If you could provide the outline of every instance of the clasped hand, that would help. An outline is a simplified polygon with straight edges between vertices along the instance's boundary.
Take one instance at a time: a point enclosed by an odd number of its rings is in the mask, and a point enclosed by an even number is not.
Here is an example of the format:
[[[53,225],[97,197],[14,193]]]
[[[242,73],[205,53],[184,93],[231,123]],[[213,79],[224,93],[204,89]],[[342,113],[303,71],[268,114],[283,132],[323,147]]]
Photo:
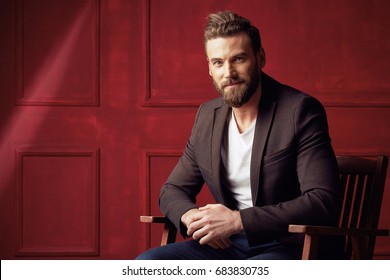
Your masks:
[[[235,234],[241,232],[243,229],[240,215],[238,211],[234,211],[220,204],[210,204],[196,209],[192,209],[186,212],[182,217],[182,221],[187,228],[187,234],[195,240],[199,240],[200,245],[204,245],[206,244],[216,249],[224,249],[231,246],[229,237]]]

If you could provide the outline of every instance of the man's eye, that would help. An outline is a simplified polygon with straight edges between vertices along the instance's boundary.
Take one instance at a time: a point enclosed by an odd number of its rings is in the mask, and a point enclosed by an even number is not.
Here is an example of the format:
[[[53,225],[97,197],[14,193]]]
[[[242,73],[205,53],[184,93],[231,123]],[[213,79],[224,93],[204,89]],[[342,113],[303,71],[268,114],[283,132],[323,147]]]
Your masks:
[[[235,60],[235,62],[241,62],[245,59],[242,57],[236,57]]]
[[[213,65],[216,66],[221,66],[222,64],[222,62],[220,61],[217,61],[213,62]]]

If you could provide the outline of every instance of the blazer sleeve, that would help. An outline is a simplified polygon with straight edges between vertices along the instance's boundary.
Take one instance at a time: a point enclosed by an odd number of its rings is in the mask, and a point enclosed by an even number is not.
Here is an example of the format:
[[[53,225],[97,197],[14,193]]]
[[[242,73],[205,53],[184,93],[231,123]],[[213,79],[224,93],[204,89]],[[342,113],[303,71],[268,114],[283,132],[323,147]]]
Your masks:
[[[160,191],[159,204],[161,210],[168,218],[180,231],[183,236],[186,236],[186,230],[181,222],[181,216],[190,209],[197,208],[196,201],[196,197],[202,188],[204,181],[197,162],[194,149],[194,145],[197,137],[196,132],[198,124],[199,116],[202,112],[202,105],[197,113],[191,135],[184,151],[178,162]]]
[[[285,180],[284,184],[291,185],[291,189],[298,185],[299,190],[294,198],[278,203],[252,207],[240,211],[243,224],[250,245],[254,245],[265,241],[288,237],[288,224],[335,225],[338,221],[340,206],[339,178],[337,162],[332,148],[328,130],[327,118],[323,106],[314,98],[304,95],[295,106],[292,114],[294,126],[294,142],[293,161],[296,174],[294,182]],[[277,174],[271,176],[284,176],[284,174],[278,174],[278,170],[274,170]]]

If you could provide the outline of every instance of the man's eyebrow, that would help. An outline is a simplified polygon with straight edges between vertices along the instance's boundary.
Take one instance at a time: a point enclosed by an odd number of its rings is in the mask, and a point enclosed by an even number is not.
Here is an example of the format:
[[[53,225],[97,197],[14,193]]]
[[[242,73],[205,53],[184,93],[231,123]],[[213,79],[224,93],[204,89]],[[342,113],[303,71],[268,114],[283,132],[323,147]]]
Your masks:
[[[213,62],[223,60],[220,58],[212,58],[208,61]]]
[[[247,56],[249,55],[245,52],[240,52],[236,54],[235,54],[232,56],[230,57],[234,58],[242,56]],[[214,57],[208,60],[211,62],[213,62],[223,60],[223,59],[218,57]]]
[[[247,56],[249,55],[245,52],[242,52],[238,53],[232,56],[235,57],[243,56]]]

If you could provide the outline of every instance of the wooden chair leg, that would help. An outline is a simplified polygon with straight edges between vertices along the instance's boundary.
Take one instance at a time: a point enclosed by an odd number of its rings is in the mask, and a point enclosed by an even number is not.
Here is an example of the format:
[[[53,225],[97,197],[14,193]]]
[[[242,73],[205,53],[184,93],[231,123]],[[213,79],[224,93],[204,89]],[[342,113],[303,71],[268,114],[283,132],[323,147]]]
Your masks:
[[[317,258],[318,245],[319,241],[319,237],[320,236],[316,235],[305,234],[304,244],[303,249],[302,256],[302,260],[306,260],[315,259]]]
[[[365,237],[357,236],[353,236],[351,237],[352,249],[353,259],[361,260],[368,259],[366,250],[364,250],[368,247],[366,246],[367,240]]]
[[[176,239],[176,236],[177,230],[173,224],[171,222],[167,221],[164,224],[164,228],[161,241],[161,246],[166,245],[170,243],[174,243]]]

